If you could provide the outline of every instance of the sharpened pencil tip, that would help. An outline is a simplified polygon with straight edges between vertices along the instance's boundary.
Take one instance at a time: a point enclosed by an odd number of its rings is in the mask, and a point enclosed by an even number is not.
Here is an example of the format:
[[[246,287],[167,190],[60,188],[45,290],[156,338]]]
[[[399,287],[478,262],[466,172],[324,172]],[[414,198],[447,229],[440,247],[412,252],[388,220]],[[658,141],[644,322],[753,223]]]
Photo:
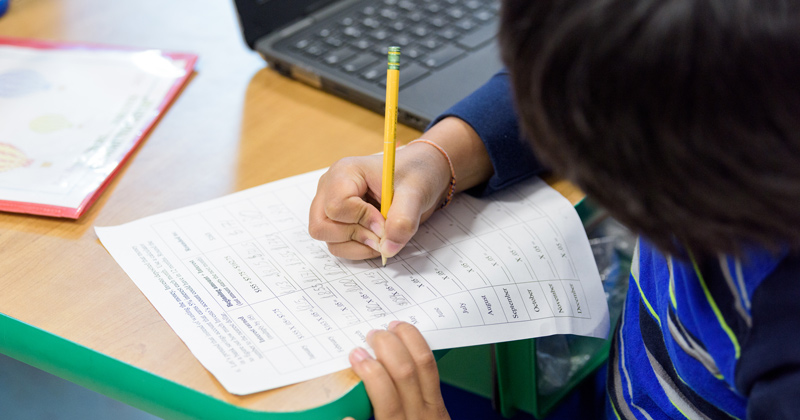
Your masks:
[[[387,260],[386,256],[382,255],[381,254],[382,264],[385,268],[387,261]]]

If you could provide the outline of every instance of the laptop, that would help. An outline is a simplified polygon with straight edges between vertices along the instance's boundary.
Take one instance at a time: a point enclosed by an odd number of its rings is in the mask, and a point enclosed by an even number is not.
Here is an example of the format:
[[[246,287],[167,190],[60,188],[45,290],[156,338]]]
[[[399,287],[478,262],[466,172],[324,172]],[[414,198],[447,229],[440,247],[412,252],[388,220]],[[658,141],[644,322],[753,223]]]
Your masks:
[[[339,96],[381,114],[384,112],[387,47],[396,45],[401,47],[400,85],[398,121],[421,131],[437,116],[485,82],[502,67],[496,42],[498,23],[499,0],[234,0],[246,44],[262,55],[272,69],[286,76]]]

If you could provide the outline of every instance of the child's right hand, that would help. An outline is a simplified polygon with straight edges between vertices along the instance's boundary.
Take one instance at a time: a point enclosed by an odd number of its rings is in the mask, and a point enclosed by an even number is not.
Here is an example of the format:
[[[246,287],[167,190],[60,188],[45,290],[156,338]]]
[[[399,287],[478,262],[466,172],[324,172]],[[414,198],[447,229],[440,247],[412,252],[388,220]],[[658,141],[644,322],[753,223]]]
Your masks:
[[[364,259],[377,257],[382,254],[388,258],[397,254],[408,242],[416,232],[421,222],[425,221],[442,202],[448,190],[451,174],[449,165],[443,155],[430,145],[423,143],[414,143],[398,150],[396,154],[393,201],[385,221],[379,210],[381,191],[382,155],[347,158],[337,161],[320,179],[316,194],[311,205],[309,219],[309,232],[312,237],[326,242],[331,253],[336,256],[349,259]]]

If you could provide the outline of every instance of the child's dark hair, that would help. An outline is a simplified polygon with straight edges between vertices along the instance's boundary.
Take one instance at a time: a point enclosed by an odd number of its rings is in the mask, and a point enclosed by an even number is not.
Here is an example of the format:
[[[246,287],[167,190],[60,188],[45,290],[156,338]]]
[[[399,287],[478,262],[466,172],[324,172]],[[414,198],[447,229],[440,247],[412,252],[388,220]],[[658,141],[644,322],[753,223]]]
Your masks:
[[[742,245],[754,243],[772,248],[788,245],[796,248],[800,242],[800,0],[506,0],[503,5],[500,38],[503,59],[508,66],[522,128],[539,156],[559,174],[571,180],[610,211],[612,215],[644,235],[663,250],[678,252],[677,242],[698,254],[709,256],[719,252],[740,253]]]

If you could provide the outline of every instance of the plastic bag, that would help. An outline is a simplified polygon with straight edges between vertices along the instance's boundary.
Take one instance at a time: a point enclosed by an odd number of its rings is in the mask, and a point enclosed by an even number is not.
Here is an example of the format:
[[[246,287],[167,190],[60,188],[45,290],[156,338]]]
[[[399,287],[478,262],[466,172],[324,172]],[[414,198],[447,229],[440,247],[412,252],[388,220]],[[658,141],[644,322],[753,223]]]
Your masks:
[[[628,287],[628,280],[635,237],[629,230],[611,218],[605,218],[588,232],[590,242],[608,303],[611,326],[616,325],[622,310]],[[537,339],[536,344],[537,382],[538,394],[543,396],[555,394],[570,383],[571,379],[586,365],[595,353],[603,348],[604,340],[572,335],[554,335]]]

